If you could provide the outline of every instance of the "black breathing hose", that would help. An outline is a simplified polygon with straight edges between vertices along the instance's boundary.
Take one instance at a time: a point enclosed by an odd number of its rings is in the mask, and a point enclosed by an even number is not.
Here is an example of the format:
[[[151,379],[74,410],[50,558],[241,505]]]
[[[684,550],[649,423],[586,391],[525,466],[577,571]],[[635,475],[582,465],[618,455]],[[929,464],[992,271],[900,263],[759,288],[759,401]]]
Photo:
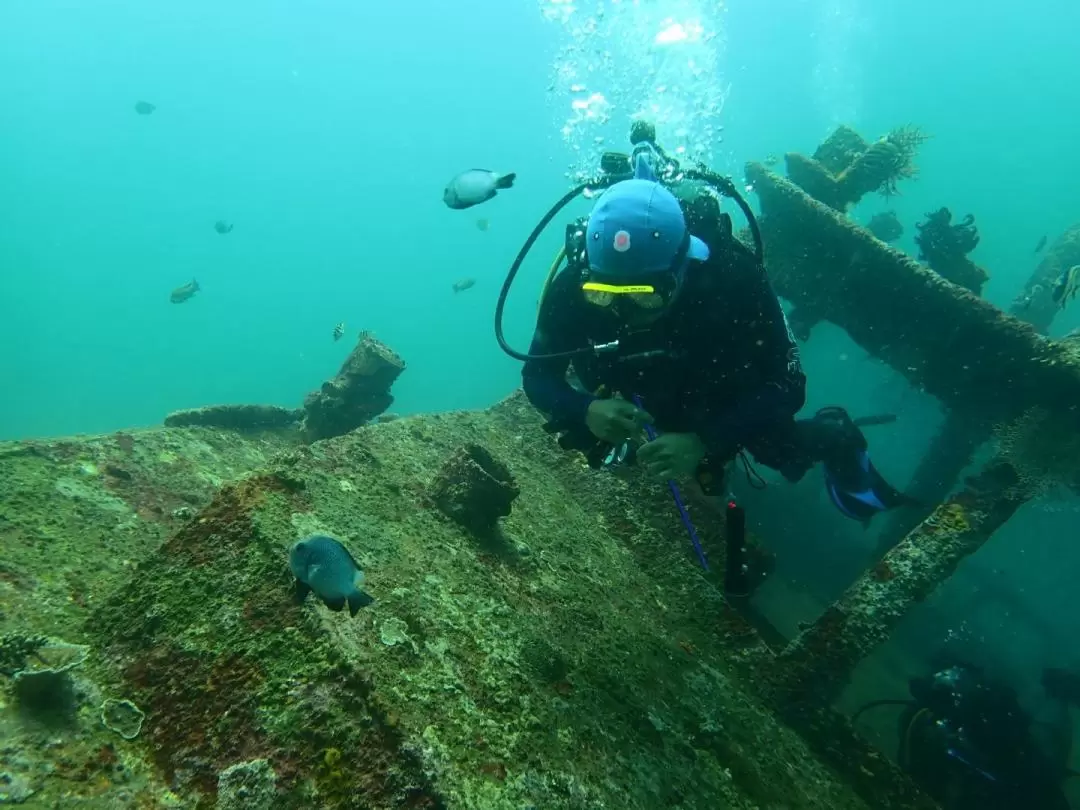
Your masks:
[[[510,288],[526,257],[541,234],[560,211],[587,188],[594,187],[606,187],[615,180],[606,180],[599,183],[586,182],[577,186],[563,196],[536,225],[520,250],[510,268],[499,295],[495,312],[495,331],[497,340],[502,350],[510,356],[521,361],[569,358],[591,351],[591,346],[572,351],[540,355],[531,355],[519,352],[510,347],[504,336],[502,321],[506,302]]]
[[[495,311],[495,335],[501,349],[510,356],[519,361],[565,359],[596,351],[596,347],[590,345],[573,350],[548,354],[532,355],[514,350],[505,339],[503,327],[503,316],[509,291],[525,259],[541,234],[562,209],[588,188],[601,189],[633,176],[630,174],[608,176],[580,184],[569,191],[555,203],[533,229],[518,253],[509,270],[500,292]],[[758,265],[764,268],[763,243],[758,224],[752,210],[730,179],[709,170],[691,169],[680,171],[679,178],[691,179],[703,181],[724,195],[734,200],[747,220],[753,241],[754,255]]]
[[[683,178],[700,180],[714,187],[722,194],[734,200],[746,219],[751,232],[755,261],[764,269],[764,255],[763,242],[757,221],[750,206],[736,188],[732,180],[709,170],[690,169],[680,172]]]

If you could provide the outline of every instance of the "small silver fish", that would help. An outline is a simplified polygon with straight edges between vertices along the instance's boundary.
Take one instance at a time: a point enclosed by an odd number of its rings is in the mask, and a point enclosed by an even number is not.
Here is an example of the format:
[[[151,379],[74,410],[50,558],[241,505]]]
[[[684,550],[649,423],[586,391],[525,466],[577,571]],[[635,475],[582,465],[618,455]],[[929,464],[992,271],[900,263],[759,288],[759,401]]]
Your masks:
[[[334,328],[332,334],[335,342],[341,339],[344,334],[345,330],[345,322],[339,322]]]
[[[175,304],[186,302],[196,294],[201,288],[196,280],[192,279],[190,282],[173,290],[170,295],[170,301]]]
[[[444,189],[443,202],[452,209],[459,210],[466,209],[494,198],[498,190],[511,188],[516,178],[516,173],[500,174],[484,169],[472,169],[455,176]]]
[[[360,609],[373,603],[374,599],[362,590],[365,575],[347,549],[337,539],[324,535],[312,535],[292,545],[290,552],[290,568],[295,578],[295,592],[297,600],[302,601],[312,591],[331,610],[340,611],[348,604],[351,616],[355,616]]]

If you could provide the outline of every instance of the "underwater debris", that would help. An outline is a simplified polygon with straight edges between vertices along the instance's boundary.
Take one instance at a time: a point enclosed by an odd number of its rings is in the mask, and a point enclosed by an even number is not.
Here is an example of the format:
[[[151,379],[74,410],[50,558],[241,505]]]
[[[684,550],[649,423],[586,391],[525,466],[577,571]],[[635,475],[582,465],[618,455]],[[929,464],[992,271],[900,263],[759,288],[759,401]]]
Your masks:
[[[393,402],[391,387],[406,366],[402,359],[388,347],[369,333],[363,332],[357,345],[346,359],[337,375],[305,398],[303,409],[305,413],[303,428],[309,440],[313,441],[343,435],[369,422],[387,410]]]
[[[411,641],[408,631],[408,626],[406,622],[396,617],[389,617],[380,624],[380,639],[383,644],[387,646],[393,646]]]
[[[10,634],[0,639],[0,662],[4,672],[12,677],[16,699],[21,707],[32,712],[41,712],[54,715],[63,714],[74,708],[74,691],[69,672],[84,662],[89,654],[90,648],[85,645],[70,644],[61,640],[47,637]]]
[[[918,147],[928,138],[915,126],[901,126],[873,143],[844,170],[837,175],[836,180],[849,204],[857,201],[868,192],[877,191],[887,198],[898,194],[897,182],[916,177],[919,171],[913,161]]]
[[[939,507],[873,566],[778,655],[774,678],[781,686],[776,693],[782,701],[795,707],[813,695],[819,700],[834,700],[848,682],[855,667],[890,636],[899,622],[953,573],[960,561],[976,552],[1021,507],[1029,493],[1022,490],[1014,469],[1000,458],[991,461],[979,475],[967,480],[965,488]]]
[[[1052,299],[1052,291],[1065,270],[1080,263],[1080,223],[1074,223],[1051,243],[1025,284],[1022,291],[1010,307],[1009,312],[1031,324],[1038,332],[1046,333],[1061,307]]]
[[[851,127],[840,124],[826,140],[821,143],[813,155],[813,159],[832,174],[838,174],[850,166],[858,156],[865,152],[869,147],[869,143]]]
[[[299,409],[292,409],[271,405],[260,405],[240,404],[238,405],[216,405],[199,408],[179,410],[169,414],[164,421],[165,427],[213,427],[232,430],[262,430],[288,427],[300,421],[303,414]]]
[[[919,248],[919,258],[944,278],[977,294],[990,276],[986,271],[966,257],[978,245],[979,238],[973,215],[969,214],[957,224],[952,224],[952,215],[948,208],[943,207],[934,212],[927,213],[925,222],[916,224],[917,233],[915,241]]]
[[[902,236],[904,229],[895,212],[891,211],[881,212],[873,216],[865,227],[877,238],[886,243],[893,242]]]
[[[510,515],[513,500],[521,493],[508,468],[494,458],[486,449],[476,444],[468,444],[456,451],[443,465],[432,486],[432,499],[442,512],[470,531],[479,534],[487,532],[494,528],[500,518]]]
[[[913,161],[918,148],[928,137],[915,126],[907,125],[893,130],[878,140],[869,144],[848,127],[839,127],[816,151],[812,159],[796,153],[788,153],[785,157],[789,178],[814,198],[839,211],[844,211],[867,194],[876,191],[888,197],[898,194],[898,181],[915,178],[919,172]]]
[[[916,241],[920,248],[920,258],[933,264],[935,259],[941,257],[946,258],[953,255],[967,255],[978,245],[979,238],[973,214],[966,215],[959,224],[951,225],[952,215],[948,208],[943,207],[934,212],[926,213],[926,222],[917,224],[918,235]]]
[[[1052,288],[1051,297],[1054,303],[1058,305],[1059,309],[1064,309],[1070,301],[1074,300],[1080,287],[1080,263],[1069,267],[1062,272]]]
[[[22,663],[11,673],[14,680],[26,679],[45,674],[62,674],[82,664],[88,656],[90,648],[86,645],[72,644],[50,637],[9,634],[0,639],[0,649],[4,650],[4,657],[22,652],[24,656]]]
[[[27,667],[29,658],[35,655],[38,650],[50,642],[48,636],[27,634],[10,633],[0,636],[0,673],[12,677]]]
[[[126,740],[133,740],[139,735],[146,714],[131,701],[124,699],[118,700],[109,698],[102,703],[100,712],[101,722],[104,727],[118,734]]]
[[[1080,494],[1080,431],[1075,423],[1070,423],[1061,415],[1055,415],[1039,406],[1026,411],[1010,423],[999,425],[994,431],[998,452],[1015,470],[1023,492],[1038,496],[1059,487],[1065,487]]]
[[[268,810],[272,807],[277,795],[276,785],[277,775],[266,759],[255,759],[231,765],[219,773],[217,791],[217,810]]]
[[[24,776],[3,770],[0,774],[0,804],[22,804],[36,792]]]
[[[885,162],[882,169],[887,175],[878,188],[879,192],[887,198],[899,194],[896,183],[904,179],[915,179],[920,171],[913,161],[918,148],[931,137],[913,125],[904,125],[891,131],[880,141],[872,147],[870,151],[882,143],[881,151]]]
[[[1032,406],[1043,407],[1066,418],[1080,398],[1080,360],[1061,343],[1048,341],[1023,324],[901,252],[887,249],[849,218],[815,200],[796,185],[754,163],[747,166],[747,178],[761,199],[761,233],[769,249],[769,275],[775,291],[794,305],[840,326],[864,349],[903,374],[910,382],[936,397],[968,422],[1008,422]],[[994,357],[991,363],[970,363],[972,353]],[[821,236],[807,242],[805,234],[811,232]]]

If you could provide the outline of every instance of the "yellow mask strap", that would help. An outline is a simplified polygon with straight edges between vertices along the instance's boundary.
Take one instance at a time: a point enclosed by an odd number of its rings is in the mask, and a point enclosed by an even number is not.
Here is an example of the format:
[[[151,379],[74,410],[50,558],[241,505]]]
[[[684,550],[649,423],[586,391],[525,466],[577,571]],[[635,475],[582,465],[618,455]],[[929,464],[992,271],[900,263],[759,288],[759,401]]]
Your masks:
[[[593,282],[588,282],[582,285],[582,289],[586,291],[611,293],[612,294],[646,294],[656,292],[654,287],[650,285],[631,285],[625,286],[611,285]]]

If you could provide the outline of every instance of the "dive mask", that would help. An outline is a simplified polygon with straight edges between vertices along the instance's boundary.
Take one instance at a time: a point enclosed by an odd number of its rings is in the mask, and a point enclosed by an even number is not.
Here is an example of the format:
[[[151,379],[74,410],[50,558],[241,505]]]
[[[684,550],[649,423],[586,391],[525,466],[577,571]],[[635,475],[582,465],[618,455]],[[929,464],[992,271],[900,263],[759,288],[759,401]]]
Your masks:
[[[648,311],[656,311],[669,305],[673,299],[678,287],[678,278],[673,272],[648,278],[648,283],[637,280],[626,283],[611,279],[589,279],[582,286],[583,295],[586,302],[593,306],[604,308],[619,307],[625,305]]]
[[[594,306],[605,308],[631,306],[639,310],[654,311],[662,309],[670,305],[678,292],[681,280],[687,264],[687,256],[690,243],[690,234],[687,230],[669,269],[663,272],[651,273],[633,278],[616,278],[590,269],[581,288],[586,302]]]

